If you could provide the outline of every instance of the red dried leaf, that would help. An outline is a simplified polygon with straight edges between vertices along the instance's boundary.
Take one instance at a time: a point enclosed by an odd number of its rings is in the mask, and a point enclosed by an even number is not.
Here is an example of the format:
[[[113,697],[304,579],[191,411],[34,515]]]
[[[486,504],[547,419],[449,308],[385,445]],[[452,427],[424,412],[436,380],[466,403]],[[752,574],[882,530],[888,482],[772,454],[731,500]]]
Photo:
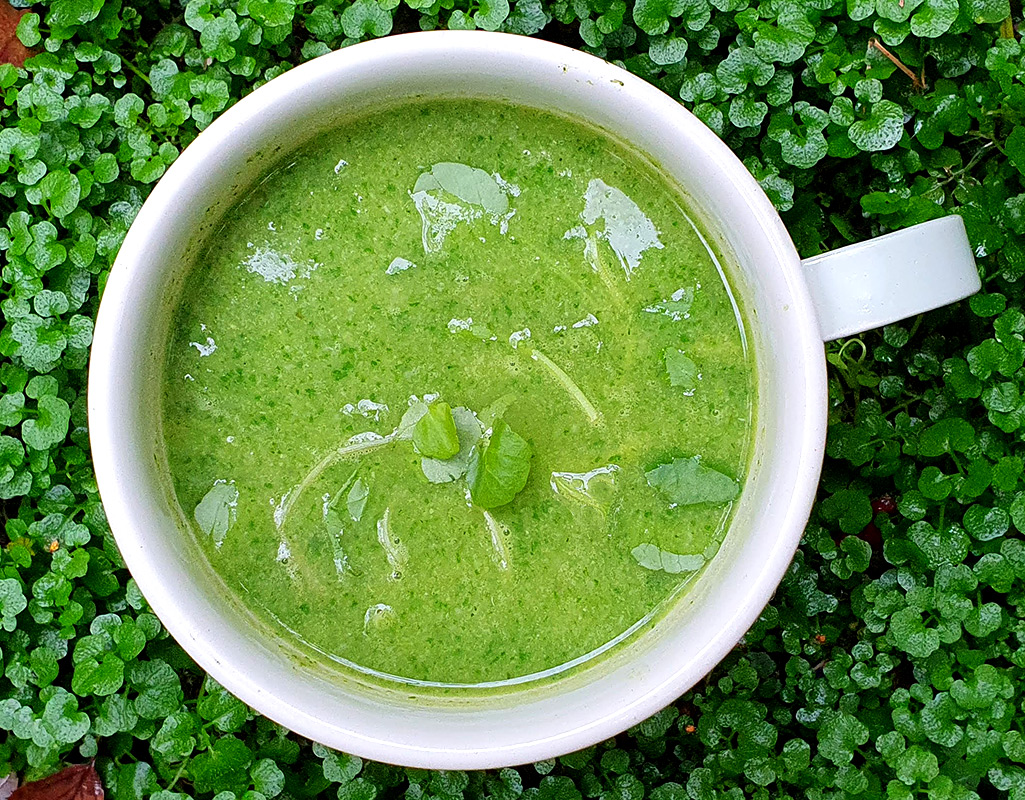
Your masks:
[[[24,784],[12,793],[10,800],[104,800],[104,790],[99,776],[92,763],[82,765],[70,766],[44,779]]]
[[[21,18],[27,11],[12,8],[6,0],[0,0],[0,63],[10,63],[16,66],[21,67],[26,59],[34,55],[34,51],[27,48],[21,43],[16,34],[16,29]]]

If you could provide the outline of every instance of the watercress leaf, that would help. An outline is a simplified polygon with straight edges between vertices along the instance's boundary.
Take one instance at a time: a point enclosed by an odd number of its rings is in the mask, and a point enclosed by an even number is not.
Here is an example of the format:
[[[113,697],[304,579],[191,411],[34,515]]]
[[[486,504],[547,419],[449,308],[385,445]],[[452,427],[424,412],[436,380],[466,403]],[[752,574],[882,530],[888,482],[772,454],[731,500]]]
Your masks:
[[[528,442],[512,430],[504,420],[500,419],[494,423],[490,439],[485,445],[475,447],[469,465],[467,475],[471,501],[480,508],[490,509],[506,505],[525,487],[530,470],[531,448]]]
[[[897,144],[903,134],[904,114],[900,106],[890,100],[881,100],[872,105],[872,109],[868,118],[854,122],[847,131],[850,141],[863,151],[879,151],[886,150]]]
[[[674,348],[666,351],[665,358],[666,370],[672,386],[681,388],[688,391],[695,388],[698,378],[698,369],[695,363],[680,350]]]
[[[70,408],[65,400],[53,395],[46,395],[39,398],[37,402],[37,416],[33,419],[26,419],[22,424],[22,439],[29,448],[36,450],[46,450],[64,441],[67,435],[70,416]]]
[[[732,501],[739,493],[739,486],[736,480],[718,471],[701,464],[700,455],[687,458],[677,458],[670,462],[662,464],[645,473],[648,484],[665,495],[673,506],[707,503],[717,504]]]
[[[412,440],[414,429],[419,420],[427,413],[428,404],[415,398],[404,413],[397,428],[393,434],[397,440]]]
[[[643,543],[632,549],[631,554],[640,566],[653,571],[661,571],[671,574],[696,571],[704,565],[706,559],[701,555],[681,555],[666,551],[651,543]]]
[[[923,431],[919,443],[919,454],[923,456],[934,457],[947,453],[964,452],[973,446],[975,439],[975,433],[972,427],[966,420],[956,417],[951,417],[938,422]]]
[[[509,15],[510,9],[509,0],[482,0],[479,4],[478,10],[474,13],[473,18],[478,28],[489,31],[497,31]]]
[[[664,34],[669,28],[669,18],[678,16],[683,13],[686,3],[682,0],[637,0],[634,5],[633,12],[633,19],[640,29],[650,35]]]
[[[254,763],[250,770],[250,774],[255,791],[259,792],[267,798],[274,798],[282,792],[285,782],[285,776],[272,759],[268,758],[262,758]]]
[[[656,36],[651,39],[648,55],[655,64],[666,66],[680,63],[685,59],[688,47],[688,40],[682,37],[666,36]]]
[[[413,430],[413,445],[422,456],[444,460],[455,456],[459,451],[459,440],[451,408],[448,403],[438,401],[428,406],[427,412],[417,422]]]
[[[231,733],[241,730],[250,715],[246,706],[215,681],[208,676],[204,681],[205,693],[197,704],[196,710],[201,719],[208,721],[220,732]]]
[[[254,759],[252,752],[246,744],[233,736],[224,736],[215,740],[209,750],[194,757],[188,765],[197,793],[232,791],[239,795],[249,787],[251,780],[247,770]]]
[[[368,35],[377,37],[387,35],[392,29],[392,15],[381,7],[375,0],[357,0],[342,11],[340,21],[346,36],[357,41]]]
[[[190,712],[176,712],[165,719],[156,733],[150,741],[150,751],[159,756],[167,763],[177,763],[191,755],[194,750],[196,743],[195,735],[197,731],[196,719]]]
[[[226,535],[236,520],[239,493],[234,483],[218,479],[197,505],[193,515],[201,531],[213,538],[215,546],[219,547],[223,542]]]
[[[474,448],[480,441],[483,431],[483,427],[475,414],[465,407],[457,407],[451,410],[459,442],[459,449],[455,456],[448,459],[425,458],[421,459],[421,468],[425,476],[431,483],[444,483],[453,481],[466,474]]]
[[[916,37],[931,38],[936,38],[947,32],[957,19],[959,9],[957,0],[927,0],[911,18],[911,31]]]
[[[347,497],[347,508],[349,515],[353,522],[359,522],[362,517],[369,495],[369,487],[361,478],[357,478],[349,490]]]
[[[89,658],[76,663],[71,685],[74,692],[81,696],[93,695],[98,696],[108,696],[119,690],[124,683],[124,661],[112,654],[108,654],[100,660]]]

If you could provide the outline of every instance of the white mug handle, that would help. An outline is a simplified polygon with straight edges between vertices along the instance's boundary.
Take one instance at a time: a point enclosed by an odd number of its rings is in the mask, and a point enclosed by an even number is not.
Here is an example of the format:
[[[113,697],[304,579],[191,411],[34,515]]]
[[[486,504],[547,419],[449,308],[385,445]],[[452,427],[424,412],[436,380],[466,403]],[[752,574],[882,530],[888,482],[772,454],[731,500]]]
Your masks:
[[[824,341],[829,341],[883,326],[963,299],[979,291],[982,285],[961,216],[950,215],[806,259],[802,263]]]

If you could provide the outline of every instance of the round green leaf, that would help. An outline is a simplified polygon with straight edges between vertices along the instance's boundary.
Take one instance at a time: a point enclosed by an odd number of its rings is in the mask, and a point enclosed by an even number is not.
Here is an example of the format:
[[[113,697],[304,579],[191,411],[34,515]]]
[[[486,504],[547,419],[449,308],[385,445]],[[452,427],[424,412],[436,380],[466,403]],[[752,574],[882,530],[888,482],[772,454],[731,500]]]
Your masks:
[[[870,116],[866,119],[853,122],[848,131],[849,139],[862,151],[882,151],[893,147],[900,139],[903,134],[903,111],[896,103],[886,100],[881,100],[873,105]]]

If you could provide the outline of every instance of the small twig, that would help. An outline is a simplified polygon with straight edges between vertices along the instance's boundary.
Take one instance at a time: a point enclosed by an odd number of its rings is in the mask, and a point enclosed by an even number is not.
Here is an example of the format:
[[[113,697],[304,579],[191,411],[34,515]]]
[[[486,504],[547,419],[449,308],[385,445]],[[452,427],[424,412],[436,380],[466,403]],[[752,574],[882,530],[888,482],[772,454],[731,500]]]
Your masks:
[[[911,79],[913,88],[923,90],[927,88],[924,78],[924,65],[921,78],[917,75],[898,58],[891,52],[876,38],[869,39],[868,45],[875,48],[894,64],[898,68]]]
[[[937,188],[943,187],[950,183],[955,181],[967,174],[970,170],[976,166],[983,157],[995,151],[991,149],[995,147],[995,142],[990,141],[984,144],[971,158],[967,164],[956,172],[948,170],[948,177],[941,182],[937,182]]]

